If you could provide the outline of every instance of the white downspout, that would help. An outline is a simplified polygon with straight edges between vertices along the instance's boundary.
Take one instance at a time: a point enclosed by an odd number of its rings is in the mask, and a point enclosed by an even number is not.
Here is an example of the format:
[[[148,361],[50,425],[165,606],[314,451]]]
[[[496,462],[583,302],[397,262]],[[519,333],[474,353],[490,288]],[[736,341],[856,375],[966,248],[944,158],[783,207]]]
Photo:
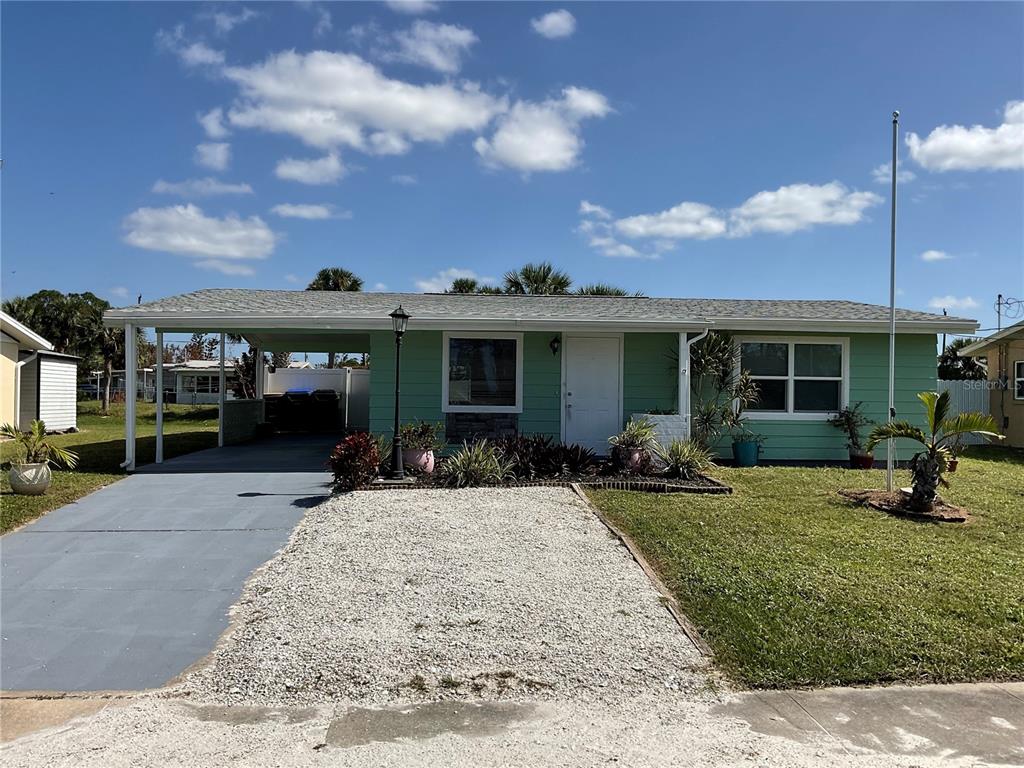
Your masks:
[[[226,382],[225,367],[225,347],[226,337],[224,332],[220,332],[220,339],[219,370],[219,397],[218,401],[219,405],[218,432],[218,447],[223,447],[224,443],[225,429],[225,409],[226,397],[225,386]]]
[[[164,446],[164,398],[163,375],[164,371],[163,358],[164,353],[163,332],[157,329],[156,334],[156,361],[155,384],[156,430],[155,457],[155,463],[159,464],[163,462]]]
[[[23,430],[20,407],[21,403],[21,377],[22,367],[28,363],[34,361],[37,357],[38,353],[34,352],[23,360],[16,363],[15,368],[15,372],[14,389],[15,393],[14,414],[14,420],[15,428],[19,430]],[[39,382],[37,382],[37,387],[39,386]]]
[[[684,418],[686,439],[690,439],[692,434],[691,423],[692,416],[691,411],[691,386],[690,355],[692,345],[704,339],[709,334],[709,329],[705,328],[702,332],[692,339],[687,339],[687,332],[679,333],[679,359],[680,365],[678,387],[679,412]]]
[[[136,448],[136,409],[137,387],[137,340],[136,327],[130,323],[126,323],[124,329],[125,339],[125,460],[121,466],[131,472],[135,470]]]

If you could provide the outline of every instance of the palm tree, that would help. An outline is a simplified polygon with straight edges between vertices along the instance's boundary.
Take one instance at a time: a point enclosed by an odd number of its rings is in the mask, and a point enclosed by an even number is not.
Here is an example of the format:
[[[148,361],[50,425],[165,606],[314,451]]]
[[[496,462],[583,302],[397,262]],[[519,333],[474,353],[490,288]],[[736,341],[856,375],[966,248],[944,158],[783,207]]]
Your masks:
[[[605,296],[627,297],[628,296],[639,297],[643,296],[642,292],[638,292],[630,293],[622,288],[605,283],[591,283],[578,288],[573,292],[578,295]]]
[[[977,359],[960,355],[961,350],[972,343],[973,339],[961,338],[953,341],[946,346],[938,360],[938,379],[943,380],[982,380],[986,378],[986,373],[984,368]]]
[[[565,272],[555,269],[550,262],[543,262],[538,264],[528,263],[518,270],[506,273],[504,280],[504,292],[509,294],[554,295],[564,295],[568,293],[572,283],[570,276]]]
[[[315,291],[362,291],[363,285],[363,280],[352,272],[343,268],[334,267],[321,269],[309,284],[306,290]],[[328,352],[328,368],[334,368],[336,352]]]
[[[883,440],[902,438],[913,440],[925,447],[911,459],[912,489],[909,506],[912,510],[926,512],[932,510],[939,485],[949,485],[942,476],[952,455],[951,446],[955,447],[959,440],[971,433],[993,439],[1003,439],[992,416],[978,412],[966,412],[949,419],[950,396],[948,392],[922,392],[917,395],[924,405],[927,425],[927,431],[905,420],[893,421],[876,426],[871,432],[868,445],[869,452]]]
[[[466,277],[453,280],[452,284],[447,291],[448,293],[473,294],[480,292],[480,286],[477,280],[473,278],[464,278]]]

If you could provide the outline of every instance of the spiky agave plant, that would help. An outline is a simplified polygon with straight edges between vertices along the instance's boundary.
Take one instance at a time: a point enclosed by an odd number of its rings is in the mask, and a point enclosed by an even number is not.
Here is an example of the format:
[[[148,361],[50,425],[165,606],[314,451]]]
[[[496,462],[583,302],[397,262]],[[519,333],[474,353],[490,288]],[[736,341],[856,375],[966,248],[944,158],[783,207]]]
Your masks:
[[[932,511],[939,485],[948,486],[943,476],[951,456],[950,445],[968,434],[975,434],[990,439],[1003,439],[992,416],[978,412],[966,412],[949,419],[950,396],[948,392],[920,392],[917,396],[924,405],[927,429],[922,429],[905,420],[892,421],[876,426],[871,432],[867,450],[872,451],[881,441],[900,438],[913,440],[925,447],[911,459],[912,489],[909,505],[915,511]]]
[[[62,465],[69,469],[74,469],[78,461],[78,454],[53,444],[47,440],[45,423],[40,420],[34,420],[31,424],[29,430],[24,432],[7,423],[0,426],[0,436],[14,440],[24,454],[24,461],[14,463],[37,464],[53,463],[56,467]]]

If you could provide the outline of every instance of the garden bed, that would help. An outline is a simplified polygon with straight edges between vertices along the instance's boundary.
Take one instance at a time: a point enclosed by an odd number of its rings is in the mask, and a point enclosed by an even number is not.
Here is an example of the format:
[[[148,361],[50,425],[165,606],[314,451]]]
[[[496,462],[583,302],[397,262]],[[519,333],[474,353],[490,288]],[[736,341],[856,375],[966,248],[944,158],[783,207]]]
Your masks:
[[[967,511],[961,507],[950,504],[937,497],[931,512],[923,512],[907,508],[907,494],[901,491],[891,492],[878,489],[855,490],[851,489],[844,489],[837,492],[843,497],[853,502],[896,516],[929,522],[965,522],[970,519]]]

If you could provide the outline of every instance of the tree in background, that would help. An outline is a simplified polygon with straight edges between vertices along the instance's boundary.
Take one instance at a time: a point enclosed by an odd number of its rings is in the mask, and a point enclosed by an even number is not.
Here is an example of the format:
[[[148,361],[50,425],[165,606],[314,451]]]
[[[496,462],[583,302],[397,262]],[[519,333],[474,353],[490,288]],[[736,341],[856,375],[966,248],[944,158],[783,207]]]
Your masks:
[[[571,277],[565,272],[555,269],[550,262],[542,262],[537,264],[528,263],[519,269],[506,273],[504,280],[504,292],[508,294],[523,295],[564,295],[568,293],[572,283]]]
[[[458,294],[474,294],[479,293],[481,287],[478,281],[473,278],[456,278],[450,287],[446,292]]]
[[[986,378],[986,372],[977,359],[960,355],[960,351],[973,342],[969,339],[960,338],[953,341],[946,346],[938,360],[938,379],[947,381],[958,380],[982,380]]]
[[[102,363],[103,312],[110,308],[110,304],[90,292],[65,294],[55,290],[42,290],[26,297],[15,297],[3,302],[3,311],[49,341],[56,352],[73,355],[82,359],[81,370],[88,371],[98,368]]]
[[[363,280],[350,271],[343,268],[334,267],[321,269],[309,284],[306,290],[315,291],[350,291],[357,292],[363,289]],[[328,352],[328,368],[335,368],[336,352]]]
[[[257,365],[258,358],[256,349],[250,345],[247,351],[241,353],[235,363],[235,370],[237,377],[233,390],[235,397],[243,399],[256,399],[256,387]]]
[[[193,360],[211,360],[218,356],[219,339],[216,337],[208,337],[206,333],[192,333],[190,340],[181,347],[181,355],[182,359],[177,362],[183,362]]]
[[[291,362],[291,352],[273,352],[271,358],[272,365],[278,368],[287,368]]]
[[[591,283],[578,288],[573,292],[578,295],[602,296],[633,297],[641,297],[644,295],[639,291],[631,293],[622,288],[605,283]]]

